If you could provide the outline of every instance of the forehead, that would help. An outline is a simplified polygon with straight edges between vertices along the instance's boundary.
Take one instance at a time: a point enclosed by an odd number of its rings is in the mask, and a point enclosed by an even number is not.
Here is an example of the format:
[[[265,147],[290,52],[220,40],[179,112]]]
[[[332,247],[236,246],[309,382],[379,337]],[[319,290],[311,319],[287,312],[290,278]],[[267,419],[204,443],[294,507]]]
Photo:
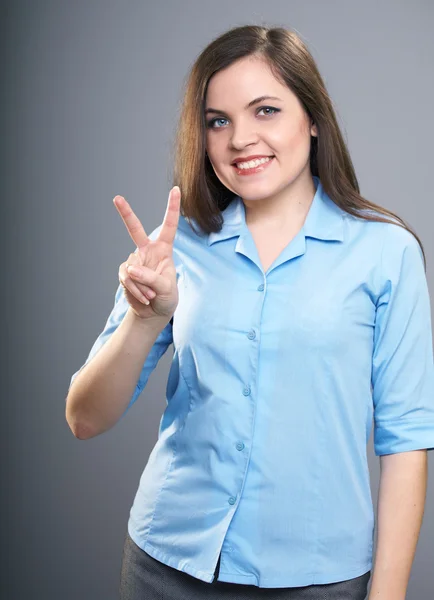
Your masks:
[[[265,95],[274,95],[286,100],[295,97],[292,91],[285,85],[276,79],[267,63],[262,59],[246,57],[217,72],[210,78],[205,99],[206,106],[218,106],[223,108],[223,104],[228,105],[244,105],[253,98]]]

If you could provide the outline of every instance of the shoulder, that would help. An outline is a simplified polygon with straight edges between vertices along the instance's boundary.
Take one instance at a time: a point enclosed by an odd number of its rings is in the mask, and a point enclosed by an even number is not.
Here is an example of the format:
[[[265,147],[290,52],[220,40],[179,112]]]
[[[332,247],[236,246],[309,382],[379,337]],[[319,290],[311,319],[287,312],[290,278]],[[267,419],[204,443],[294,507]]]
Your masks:
[[[425,267],[422,249],[417,239],[412,232],[396,222],[373,221],[347,214],[345,215],[346,237],[349,252],[358,266],[367,265],[368,270],[373,292],[377,298],[400,282],[404,282],[415,281],[419,284],[424,285],[425,273]],[[360,268],[360,273],[365,273],[364,269]]]
[[[373,252],[377,254],[380,259],[391,260],[401,259],[405,252],[423,257],[421,248],[419,243],[415,236],[407,229],[395,222],[372,221],[346,213],[345,212],[344,217],[350,235],[350,239],[358,239],[362,238]]]
[[[383,265],[401,265],[404,260],[414,262],[418,262],[423,261],[423,256],[422,249],[416,237],[407,229],[397,224],[389,223],[383,223],[382,234],[382,249],[381,260]]]
[[[386,290],[388,292],[395,287],[399,285],[402,294],[413,294],[427,286],[425,270],[425,266],[422,249],[417,239],[410,231],[399,225],[395,224],[383,224],[382,248],[379,260],[379,284],[382,291]]]

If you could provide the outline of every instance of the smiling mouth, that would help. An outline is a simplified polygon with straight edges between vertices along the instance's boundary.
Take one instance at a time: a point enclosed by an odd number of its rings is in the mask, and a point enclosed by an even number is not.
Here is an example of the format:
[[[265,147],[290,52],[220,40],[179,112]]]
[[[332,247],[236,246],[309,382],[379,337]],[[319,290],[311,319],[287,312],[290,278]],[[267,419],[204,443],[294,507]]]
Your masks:
[[[235,169],[237,174],[242,176],[245,175],[250,175],[264,171],[274,160],[275,156],[266,157],[270,159],[263,162],[256,166],[249,168],[242,168],[238,167],[237,163],[232,164],[233,168]]]

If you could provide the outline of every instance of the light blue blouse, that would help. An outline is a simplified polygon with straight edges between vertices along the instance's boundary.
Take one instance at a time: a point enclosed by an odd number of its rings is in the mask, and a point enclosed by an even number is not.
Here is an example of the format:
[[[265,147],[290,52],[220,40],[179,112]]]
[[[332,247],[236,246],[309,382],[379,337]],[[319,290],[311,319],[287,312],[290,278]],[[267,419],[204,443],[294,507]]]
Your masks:
[[[243,200],[237,196],[225,211],[222,231],[198,236],[181,215],[173,249],[180,299],[173,318],[159,335],[146,360],[125,415],[147,384],[148,378],[169,345],[173,343],[173,357],[167,383],[165,410],[161,418],[157,441],[144,469],[130,513],[128,531],[135,543],[156,560],[210,583],[221,551],[220,581],[254,585],[266,588],[324,584],[355,578],[371,569],[374,534],[374,516],[367,459],[367,445],[373,421],[376,456],[434,447],[434,370],[429,292],[420,247],[413,235],[396,224],[363,221],[341,210],[326,194],[318,177],[314,177],[316,192],[304,225],[265,273],[246,222]],[[88,363],[119,325],[129,307],[119,284],[113,310],[84,364]],[[149,235],[154,240],[161,225]]]

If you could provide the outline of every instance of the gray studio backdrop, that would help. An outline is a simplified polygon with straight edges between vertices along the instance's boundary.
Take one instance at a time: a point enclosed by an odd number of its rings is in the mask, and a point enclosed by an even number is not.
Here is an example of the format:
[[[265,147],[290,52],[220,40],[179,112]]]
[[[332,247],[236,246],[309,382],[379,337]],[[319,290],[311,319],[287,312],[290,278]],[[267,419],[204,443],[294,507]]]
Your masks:
[[[402,215],[416,229],[426,247],[428,281],[434,300],[434,263],[432,170],[434,129],[432,115],[434,43],[434,5],[432,0],[355,2],[350,0],[214,2],[203,0],[147,2],[16,0],[1,5],[2,123],[2,219],[4,321],[2,379],[3,482],[1,599],[113,600],[117,597],[122,548],[130,509],[143,468],[156,441],[159,421],[165,406],[165,387],[172,351],[165,354],[136,404],[118,425],[101,436],[83,442],[74,437],[65,421],[65,397],[72,373],[81,366],[113,307],[119,265],[135,248],[112,201],[115,194],[125,195],[149,232],[162,222],[170,186],[170,151],[184,77],[197,54],[213,38],[231,26],[246,24],[282,25],[300,32],[318,63],[334,102],[359,178],[362,194]],[[409,600],[429,600],[434,590],[434,482],[430,479],[425,515],[409,586]],[[373,499],[376,508],[380,461],[373,455],[372,434],[368,446]]]

